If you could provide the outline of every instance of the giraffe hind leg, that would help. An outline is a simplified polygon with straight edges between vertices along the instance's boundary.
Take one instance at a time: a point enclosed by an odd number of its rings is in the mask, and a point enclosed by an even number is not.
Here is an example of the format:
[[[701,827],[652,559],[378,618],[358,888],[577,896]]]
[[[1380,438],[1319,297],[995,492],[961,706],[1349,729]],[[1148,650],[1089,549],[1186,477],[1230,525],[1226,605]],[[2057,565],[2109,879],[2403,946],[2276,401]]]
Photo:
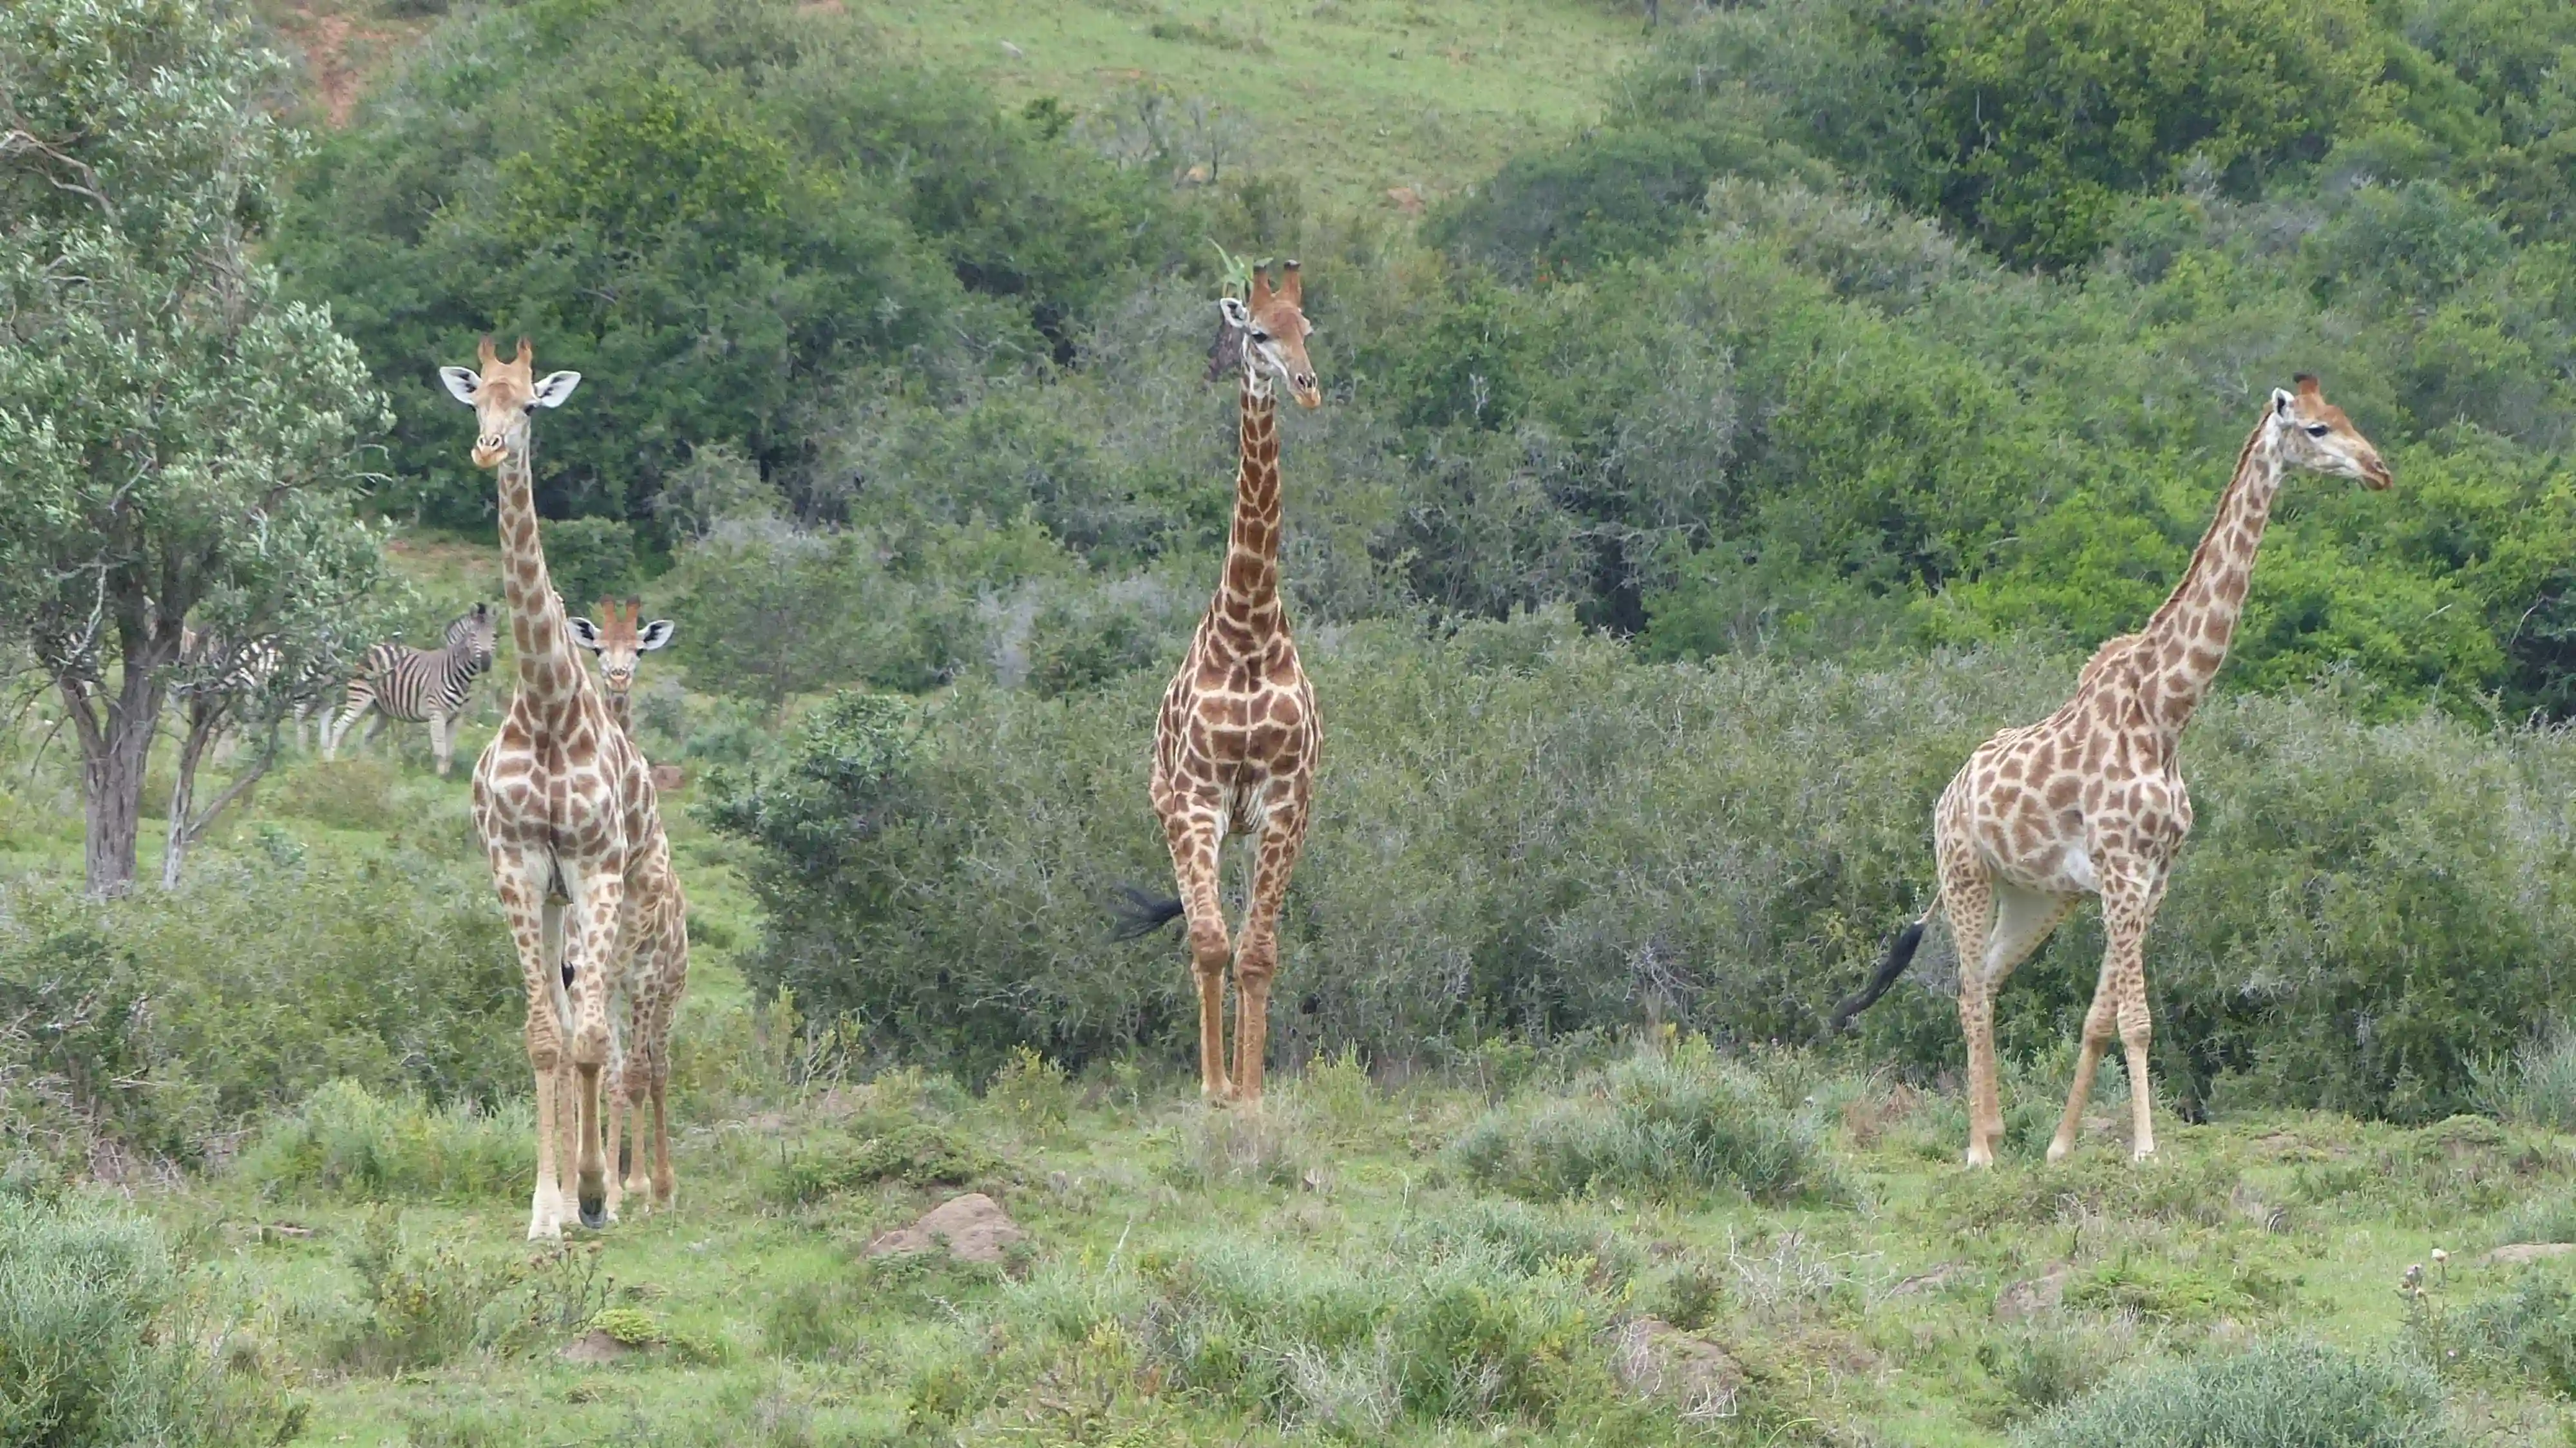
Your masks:
[[[2106,949],[2095,995],[2086,1015],[2075,1073],[2063,1114],[2047,1153],[2051,1162],[2062,1161],[2073,1151],[2099,1063],[2115,1033],[2124,1040],[2133,1114],[2133,1159],[2143,1159],[2154,1152],[2147,1060],[2150,1028],[2143,978],[2143,939],[2162,895],[2161,883],[2141,884],[2135,871],[2106,872],[2102,884]]]

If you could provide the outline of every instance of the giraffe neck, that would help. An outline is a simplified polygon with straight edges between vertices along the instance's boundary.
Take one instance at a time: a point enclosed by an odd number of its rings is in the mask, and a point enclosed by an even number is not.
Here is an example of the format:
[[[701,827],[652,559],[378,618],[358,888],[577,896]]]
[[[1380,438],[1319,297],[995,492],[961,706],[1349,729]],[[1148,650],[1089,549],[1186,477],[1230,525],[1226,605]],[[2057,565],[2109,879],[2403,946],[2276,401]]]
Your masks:
[[[630,694],[603,690],[605,708],[611,720],[619,732],[632,740],[633,734],[631,723],[632,708]]]
[[[536,700],[555,700],[577,691],[583,665],[574,655],[562,606],[551,584],[533,501],[528,434],[523,430],[508,450],[498,471],[499,523],[504,565],[504,595],[509,607],[519,689]]]
[[[1266,377],[1250,365],[1243,370],[1239,412],[1239,461],[1236,498],[1224,571],[1213,611],[1234,627],[1228,631],[1253,648],[1280,630],[1283,612],[1278,595],[1278,551],[1282,521],[1275,395]]]
[[[2256,558],[2283,475],[2267,418],[2249,437],[2215,515],[2179,584],[2142,631],[2164,680],[2168,714],[2177,730],[2207,693],[2226,656],[2245,603]]]

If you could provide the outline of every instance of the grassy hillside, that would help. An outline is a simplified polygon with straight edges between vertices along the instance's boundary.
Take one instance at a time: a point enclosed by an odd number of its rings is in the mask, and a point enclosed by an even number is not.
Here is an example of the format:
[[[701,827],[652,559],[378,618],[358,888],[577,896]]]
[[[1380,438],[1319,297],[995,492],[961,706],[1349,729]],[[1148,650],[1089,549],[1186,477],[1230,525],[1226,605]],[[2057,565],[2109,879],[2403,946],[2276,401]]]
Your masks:
[[[1409,188],[1425,200],[1450,194],[1489,173],[1517,149],[1562,136],[1602,116],[1608,82],[1644,48],[1645,34],[1637,8],[1607,0],[1534,0],[1524,5],[1432,0],[1063,0],[1038,5],[989,0],[934,4],[855,0],[849,11],[925,60],[979,75],[1014,104],[1056,98],[1116,134],[1168,127],[1189,159],[1217,174],[1250,169],[1295,177],[1311,197],[1345,205],[1387,207],[1390,188]]]

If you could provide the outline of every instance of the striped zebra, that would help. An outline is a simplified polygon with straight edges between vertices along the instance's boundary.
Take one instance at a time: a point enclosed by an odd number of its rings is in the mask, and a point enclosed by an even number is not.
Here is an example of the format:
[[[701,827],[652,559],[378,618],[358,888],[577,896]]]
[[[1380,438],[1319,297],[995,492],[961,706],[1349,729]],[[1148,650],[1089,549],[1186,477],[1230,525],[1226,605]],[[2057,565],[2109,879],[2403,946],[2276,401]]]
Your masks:
[[[346,701],[338,718],[324,727],[324,759],[332,760],[351,727],[371,708],[378,712],[360,743],[372,742],[388,719],[429,724],[438,775],[448,774],[452,758],[454,721],[463,709],[474,679],[493,662],[495,622],[488,604],[479,603],[447,627],[444,647],[434,651],[417,650],[393,641],[372,646],[347,687]]]
[[[236,648],[221,636],[203,633],[192,625],[183,626],[180,665],[182,678],[172,688],[173,697],[210,692],[258,695],[274,686],[284,661],[274,635],[261,635]],[[317,709],[322,715],[321,724],[327,728],[329,712],[322,702],[332,682],[317,661],[307,660],[284,686],[294,746],[300,752],[312,747],[309,734]]]

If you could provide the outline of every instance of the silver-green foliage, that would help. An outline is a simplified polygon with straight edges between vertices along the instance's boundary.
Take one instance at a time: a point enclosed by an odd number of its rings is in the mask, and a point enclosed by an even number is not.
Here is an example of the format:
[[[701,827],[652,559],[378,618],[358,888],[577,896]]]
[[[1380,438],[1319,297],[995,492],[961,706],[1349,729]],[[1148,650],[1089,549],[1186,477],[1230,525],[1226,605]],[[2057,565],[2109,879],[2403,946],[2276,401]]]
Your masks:
[[[2162,1357],[2089,1393],[2016,1436],[2017,1448],[2443,1448],[2458,1441],[2445,1424],[2439,1384],[2421,1368],[2348,1355],[2334,1348],[2278,1340],[2200,1362]]]
[[[172,1317],[182,1298],[179,1275],[159,1234],[146,1220],[82,1202],[51,1204],[0,1194],[0,1442],[36,1448],[104,1443],[154,1443],[180,1448],[284,1441],[296,1432],[302,1413],[253,1379],[237,1379]]]

